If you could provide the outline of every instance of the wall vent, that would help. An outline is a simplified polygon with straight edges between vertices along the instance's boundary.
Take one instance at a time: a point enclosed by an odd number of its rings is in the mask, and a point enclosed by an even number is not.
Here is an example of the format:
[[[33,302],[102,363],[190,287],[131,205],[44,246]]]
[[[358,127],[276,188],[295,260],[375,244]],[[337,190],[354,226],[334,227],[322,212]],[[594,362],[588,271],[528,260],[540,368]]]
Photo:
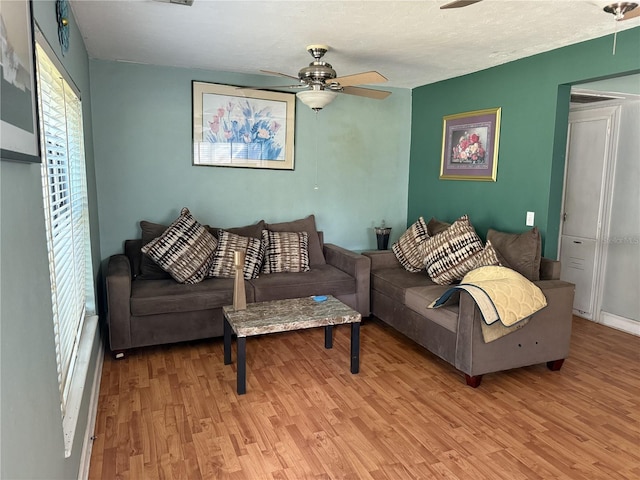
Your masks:
[[[594,94],[576,93],[572,93],[570,99],[572,103],[585,104],[618,99],[621,97],[616,97]]]
[[[153,0],[155,1],[165,3],[180,4],[178,5],[192,6],[194,0]]]

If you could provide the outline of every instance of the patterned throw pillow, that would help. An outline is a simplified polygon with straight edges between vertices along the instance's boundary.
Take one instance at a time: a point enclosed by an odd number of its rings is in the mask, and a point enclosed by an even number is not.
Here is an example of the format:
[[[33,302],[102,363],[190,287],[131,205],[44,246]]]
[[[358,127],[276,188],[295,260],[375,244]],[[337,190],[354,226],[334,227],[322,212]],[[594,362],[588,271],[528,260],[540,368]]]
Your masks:
[[[305,272],[310,270],[309,261],[309,257],[308,236],[307,232],[276,232],[267,230],[263,230],[263,242],[266,243],[266,251],[263,272],[266,274],[284,272]]]
[[[424,252],[421,247],[429,238],[427,225],[423,217],[419,217],[419,219],[410,227],[403,234],[392,246],[392,250],[398,260],[405,269],[410,272],[420,272],[424,267]]]
[[[239,250],[245,252],[245,261],[243,269],[243,276],[246,280],[257,278],[260,272],[264,258],[265,250],[264,242],[256,238],[249,237],[245,237],[220,229],[218,235],[218,246],[214,254],[208,276],[212,277],[231,278],[235,276],[234,260],[235,252]]]
[[[481,259],[486,262],[491,255],[491,251],[495,257],[495,252],[491,246],[484,254],[484,248],[482,240],[478,237],[466,214],[453,223],[448,229],[428,239],[422,246],[424,254],[424,265],[428,274],[433,281],[441,285],[447,285],[456,280],[461,280],[465,274],[474,269]],[[494,260],[497,264],[497,256]]]
[[[310,266],[323,265],[327,263],[323,251],[323,246],[319,238],[315,220],[315,216],[312,214],[304,218],[288,222],[266,224],[266,229],[273,232],[307,232],[309,245],[309,258]]]
[[[470,271],[474,269],[479,268],[483,266],[502,266],[499,260],[497,252],[490,241],[488,239],[483,250],[473,258],[474,262]]]
[[[212,255],[216,248],[217,243],[214,237],[200,224],[196,221],[187,208],[183,208],[178,218],[158,237],[143,246],[141,250],[172,276],[177,281],[181,283],[194,284],[203,280],[208,272],[211,263]]]

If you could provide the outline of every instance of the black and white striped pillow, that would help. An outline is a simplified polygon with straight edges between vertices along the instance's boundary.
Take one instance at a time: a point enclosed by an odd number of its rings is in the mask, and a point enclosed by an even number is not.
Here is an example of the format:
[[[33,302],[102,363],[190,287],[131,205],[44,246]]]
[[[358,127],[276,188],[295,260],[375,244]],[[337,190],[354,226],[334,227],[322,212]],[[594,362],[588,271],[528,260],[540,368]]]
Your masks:
[[[305,272],[310,270],[309,262],[308,241],[308,236],[307,232],[276,232],[267,230],[263,230],[263,241],[266,245],[265,261],[263,268],[263,272],[267,274],[283,272]]]
[[[423,217],[419,217],[417,221],[403,233],[403,235],[392,246],[392,250],[398,260],[405,269],[410,272],[420,272],[424,267],[424,256],[423,251],[420,247],[429,237],[427,225]]]
[[[493,247],[489,246],[486,251],[482,241],[478,236],[467,215],[463,215],[444,231],[430,238],[422,246],[424,253],[424,265],[428,274],[433,281],[441,285],[447,285],[456,280],[461,280],[465,274],[477,267],[481,263],[487,264],[495,259],[495,263],[498,263]]]
[[[183,208],[178,218],[158,237],[143,246],[141,250],[172,276],[177,281],[181,283],[192,284],[198,283],[204,279],[210,267],[213,253],[216,249],[217,241],[204,227],[196,221],[187,208]]]
[[[248,280],[257,278],[260,273],[265,253],[265,247],[264,242],[256,238],[242,236],[220,229],[218,235],[218,246],[213,256],[213,260],[208,273],[209,277],[233,278],[235,274],[234,260],[236,250],[245,252],[245,261],[243,269],[243,277]]]

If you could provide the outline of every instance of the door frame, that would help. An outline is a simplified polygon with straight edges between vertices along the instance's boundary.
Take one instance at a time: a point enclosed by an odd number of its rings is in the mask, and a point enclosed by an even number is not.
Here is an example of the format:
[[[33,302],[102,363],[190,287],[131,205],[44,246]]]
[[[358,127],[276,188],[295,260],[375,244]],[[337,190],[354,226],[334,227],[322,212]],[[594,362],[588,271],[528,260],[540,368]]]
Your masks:
[[[605,270],[607,258],[607,251],[605,247],[610,231],[610,227],[613,192],[618,145],[621,110],[623,99],[616,99],[589,104],[571,105],[570,107],[565,158],[560,223],[558,237],[558,250],[557,257],[559,261],[561,255],[565,208],[567,181],[569,162],[569,146],[571,135],[571,114],[575,112],[585,112],[594,111],[594,118],[606,119],[608,123],[607,145],[605,145],[605,155],[601,187],[602,191],[598,212],[596,235],[596,245],[593,275],[591,286],[593,292],[591,321],[602,323],[601,309],[604,291],[604,282],[602,276]],[[588,90],[572,89],[572,93],[593,93]]]

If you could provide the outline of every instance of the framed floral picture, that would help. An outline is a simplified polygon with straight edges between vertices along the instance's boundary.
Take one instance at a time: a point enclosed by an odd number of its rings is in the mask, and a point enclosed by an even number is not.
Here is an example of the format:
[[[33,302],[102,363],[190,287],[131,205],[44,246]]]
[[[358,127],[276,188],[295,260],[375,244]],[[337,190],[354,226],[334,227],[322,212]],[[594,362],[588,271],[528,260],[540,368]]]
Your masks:
[[[293,170],[294,164],[295,95],[284,93],[249,89],[232,86],[192,81],[193,115],[193,165]]]
[[[461,180],[496,181],[497,173],[498,154],[501,108],[495,108],[450,115],[443,117],[443,135],[440,179],[451,180]]]

